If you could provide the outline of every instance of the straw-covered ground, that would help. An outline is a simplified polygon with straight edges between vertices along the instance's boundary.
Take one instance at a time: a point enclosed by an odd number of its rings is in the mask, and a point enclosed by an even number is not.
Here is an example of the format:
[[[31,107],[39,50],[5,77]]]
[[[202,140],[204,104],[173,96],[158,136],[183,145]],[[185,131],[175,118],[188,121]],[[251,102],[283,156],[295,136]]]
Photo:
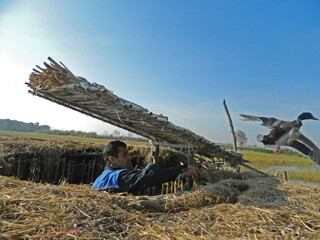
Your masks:
[[[114,195],[92,191],[90,185],[78,185],[68,184],[63,182],[59,185],[36,183],[29,181],[24,181],[11,177],[0,176],[0,239],[320,239],[320,186],[294,184],[287,182],[281,182],[271,177],[262,177],[249,172],[234,173],[202,169],[201,173],[202,179],[201,186],[191,191],[159,196],[149,196]]]

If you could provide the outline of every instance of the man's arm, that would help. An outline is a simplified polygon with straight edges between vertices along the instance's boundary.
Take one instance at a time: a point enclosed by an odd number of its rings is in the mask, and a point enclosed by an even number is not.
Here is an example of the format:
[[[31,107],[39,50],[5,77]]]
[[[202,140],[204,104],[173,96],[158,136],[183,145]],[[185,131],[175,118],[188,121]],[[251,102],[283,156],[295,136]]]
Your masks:
[[[118,177],[118,182],[121,192],[124,191],[131,193],[144,189],[148,187],[159,185],[165,182],[172,181],[184,177],[193,176],[197,177],[197,169],[194,167],[176,166],[168,168],[161,168],[153,164],[149,164],[145,169],[141,170],[132,171],[128,170],[125,170],[120,173]]]

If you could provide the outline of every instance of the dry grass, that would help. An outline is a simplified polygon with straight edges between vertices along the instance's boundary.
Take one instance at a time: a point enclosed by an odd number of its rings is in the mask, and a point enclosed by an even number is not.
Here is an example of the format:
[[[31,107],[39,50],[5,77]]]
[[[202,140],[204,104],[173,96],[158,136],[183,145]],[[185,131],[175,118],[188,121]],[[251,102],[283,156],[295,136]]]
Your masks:
[[[238,173],[202,168],[200,173],[201,179],[197,188],[190,191],[181,191],[176,194],[157,196],[110,195],[102,192],[93,192],[90,185],[74,185],[63,182],[59,185],[35,183],[30,181],[24,181],[11,177],[0,176],[0,239],[178,239],[320,239],[320,186],[305,185],[282,182],[272,177],[263,177],[251,172],[242,172]],[[1,138],[1,156],[28,151],[38,151],[39,146],[42,150],[51,145],[69,150],[82,149],[89,144],[69,141],[51,141],[28,140],[28,144],[23,139]],[[146,155],[151,152],[145,147],[132,148],[133,155]],[[166,159],[176,159],[175,153],[167,152],[164,148],[159,155]],[[92,143],[93,148],[101,145]]]
[[[5,131],[0,131],[0,137],[9,137],[26,138],[33,139],[52,140],[73,141],[77,141],[89,143],[106,144],[115,139],[93,138],[76,136],[64,135],[57,135],[41,133],[25,132]],[[124,139],[125,142],[130,145],[144,145],[148,142],[144,141],[140,141]]]
[[[43,184],[23,181],[10,177],[0,176],[0,239],[320,239],[320,187],[284,182],[279,183],[275,178],[263,178],[251,173],[220,173],[213,171],[206,170],[202,173],[208,184],[192,191],[153,197],[124,195],[113,195],[92,191],[89,185],[73,185],[64,183],[60,185]]]

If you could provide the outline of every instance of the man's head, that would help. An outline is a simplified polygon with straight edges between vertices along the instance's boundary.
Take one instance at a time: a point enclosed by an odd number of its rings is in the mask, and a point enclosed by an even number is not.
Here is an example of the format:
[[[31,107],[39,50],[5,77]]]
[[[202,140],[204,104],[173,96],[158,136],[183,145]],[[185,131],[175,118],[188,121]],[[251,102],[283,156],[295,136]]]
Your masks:
[[[106,146],[103,153],[105,159],[107,164],[120,167],[121,168],[128,169],[131,167],[131,163],[132,157],[129,153],[124,142],[120,141],[110,141]]]

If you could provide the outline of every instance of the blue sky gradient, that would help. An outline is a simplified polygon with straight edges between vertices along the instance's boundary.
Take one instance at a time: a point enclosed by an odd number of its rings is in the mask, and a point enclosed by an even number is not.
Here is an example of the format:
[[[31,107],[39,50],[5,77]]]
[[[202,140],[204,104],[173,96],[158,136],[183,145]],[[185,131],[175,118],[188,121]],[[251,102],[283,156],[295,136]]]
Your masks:
[[[56,60],[61,61],[77,75],[84,77],[89,81],[101,84],[121,97],[141,105],[156,113],[167,115],[172,122],[180,126],[185,127],[215,142],[232,142],[227,120],[222,104],[223,99],[226,99],[235,127],[247,133],[250,144],[258,144],[255,138],[256,134],[268,132],[257,123],[240,122],[239,113],[253,114],[260,116],[271,116],[286,120],[294,120],[301,112],[311,111],[316,117],[320,117],[319,87],[320,83],[320,1],[135,1],[69,0],[39,1],[35,0],[23,1],[0,1],[0,65],[3,69],[0,73],[1,88],[0,99],[3,105],[0,117],[49,125],[57,129],[70,129],[102,132],[107,131],[111,133],[114,128],[106,124],[28,94],[28,88],[24,85],[35,64],[39,65],[50,56]],[[320,121],[307,121],[301,131],[320,146]]]

